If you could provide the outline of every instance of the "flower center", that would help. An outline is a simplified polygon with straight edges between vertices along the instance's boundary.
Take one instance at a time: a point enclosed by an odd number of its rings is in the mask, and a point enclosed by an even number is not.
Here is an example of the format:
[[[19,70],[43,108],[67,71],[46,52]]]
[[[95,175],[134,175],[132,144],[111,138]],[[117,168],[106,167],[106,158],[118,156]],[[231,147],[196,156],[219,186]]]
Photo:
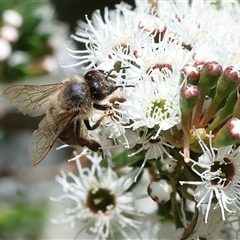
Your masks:
[[[152,102],[150,109],[151,107],[151,109],[149,113],[149,116],[148,117],[154,118],[158,118],[160,114],[162,117],[163,115],[163,119],[165,119],[169,117],[169,114],[166,109],[165,111],[165,106],[166,100],[159,100],[161,101],[156,101]],[[167,114],[164,114],[165,113]]]
[[[115,197],[113,194],[112,195],[108,189],[100,188],[94,188],[89,191],[87,198],[87,206],[93,213],[97,213],[102,212],[104,213],[109,210],[115,207]]]
[[[219,175],[213,179],[211,180],[211,184],[214,185],[221,185],[224,187],[226,187],[232,180],[235,174],[235,170],[234,166],[232,162],[229,158],[224,158],[224,161],[222,162],[218,161],[214,162],[214,163],[211,167],[211,172],[214,172],[219,171]]]

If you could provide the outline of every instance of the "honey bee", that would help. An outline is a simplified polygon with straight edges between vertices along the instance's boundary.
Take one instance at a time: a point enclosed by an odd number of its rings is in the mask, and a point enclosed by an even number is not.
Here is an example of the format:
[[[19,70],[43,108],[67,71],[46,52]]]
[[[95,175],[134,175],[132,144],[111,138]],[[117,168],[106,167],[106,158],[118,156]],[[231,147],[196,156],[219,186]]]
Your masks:
[[[114,69],[107,74],[100,70],[92,69],[83,76],[74,75],[67,78],[60,83],[44,85],[22,85],[12,86],[8,88],[3,92],[3,96],[8,100],[24,114],[34,117],[46,114],[39,124],[39,128],[34,131],[30,147],[30,161],[35,165],[41,162],[48,153],[57,139],[71,146],[86,146],[93,151],[99,151],[103,154],[100,143],[88,137],[88,130],[95,130],[100,124],[105,115],[103,115],[92,127],[88,121],[94,107],[95,108],[103,111],[112,109],[109,104],[101,104],[101,101],[111,94],[120,87],[112,79],[108,79],[111,73]]]

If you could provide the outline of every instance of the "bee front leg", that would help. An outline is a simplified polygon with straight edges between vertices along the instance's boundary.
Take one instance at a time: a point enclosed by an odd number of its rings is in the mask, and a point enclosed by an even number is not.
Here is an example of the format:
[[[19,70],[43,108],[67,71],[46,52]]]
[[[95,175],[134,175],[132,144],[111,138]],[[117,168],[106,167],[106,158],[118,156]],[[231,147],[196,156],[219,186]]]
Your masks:
[[[90,119],[86,119],[84,120],[85,126],[86,126],[88,130],[93,130],[97,128],[105,117],[110,116],[112,116],[112,113],[108,113],[110,114],[105,114],[101,116],[93,126],[90,125],[89,120]]]
[[[88,130],[93,130],[97,128],[98,127],[105,116],[103,116],[99,119],[98,120],[93,126],[90,125],[89,120],[90,119],[86,119],[84,120],[85,126],[86,126]]]
[[[102,158],[105,158],[105,156],[102,149],[101,150],[101,145],[96,141],[92,139],[87,139],[80,137],[78,137],[78,141],[79,145],[83,146],[82,147],[86,146],[87,147],[91,150],[95,152],[100,152],[102,156]]]

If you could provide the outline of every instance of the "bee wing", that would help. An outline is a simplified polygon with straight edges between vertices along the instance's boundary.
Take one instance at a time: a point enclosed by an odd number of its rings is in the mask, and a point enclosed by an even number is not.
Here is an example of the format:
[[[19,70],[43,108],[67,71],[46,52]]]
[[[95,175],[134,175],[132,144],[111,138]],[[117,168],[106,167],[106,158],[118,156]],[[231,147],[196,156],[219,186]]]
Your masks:
[[[59,115],[58,122],[54,121],[54,122],[49,120],[49,116],[45,116],[42,120],[39,125],[39,128],[35,131],[34,131],[32,139],[30,146],[30,159],[32,164],[35,165],[41,162],[48,153],[59,136],[72,119],[74,115],[68,114],[61,114],[63,115]]]
[[[21,111],[24,115],[28,114],[30,116],[34,117],[42,115],[46,112],[46,109],[50,98],[62,85],[62,83],[55,83],[57,84],[39,85],[20,85],[12,86],[8,88],[4,91],[2,95]]]

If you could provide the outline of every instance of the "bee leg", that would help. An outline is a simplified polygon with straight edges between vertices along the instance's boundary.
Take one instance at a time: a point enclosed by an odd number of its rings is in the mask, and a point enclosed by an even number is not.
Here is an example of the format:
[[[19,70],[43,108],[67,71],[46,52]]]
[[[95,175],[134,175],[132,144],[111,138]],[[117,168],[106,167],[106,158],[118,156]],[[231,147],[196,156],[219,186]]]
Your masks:
[[[105,158],[105,156],[102,149],[101,150],[101,145],[96,141],[92,139],[87,139],[79,137],[78,136],[78,141],[79,145],[83,146],[82,147],[86,146],[87,147],[91,150],[95,152],[100,152],[102,156],[102,158]]]
[[[107,113],[109,114],[105,114],[101,116],[93,126],[90,125],[89,120],[90,119],[84,119],[84,121],[85,125],[88,130],[93,130],[97,128],[105,117],[110,116],[114,115],[112,114],[114,113]]]
[[[104,114],[103,116],[98,119],[96,123],[92,126],[90,124],[88,119],[86,119],[84,120],[85,126],[86,126],[88,130],[93,130],[97,128],[98,127],[105,116]]]
[[[93,103],[93,107],[99,110],[105,111],[106,110],[110,110],[111,108],[111,106],[106,104],[101,104],[103,105],[99,104]]]

